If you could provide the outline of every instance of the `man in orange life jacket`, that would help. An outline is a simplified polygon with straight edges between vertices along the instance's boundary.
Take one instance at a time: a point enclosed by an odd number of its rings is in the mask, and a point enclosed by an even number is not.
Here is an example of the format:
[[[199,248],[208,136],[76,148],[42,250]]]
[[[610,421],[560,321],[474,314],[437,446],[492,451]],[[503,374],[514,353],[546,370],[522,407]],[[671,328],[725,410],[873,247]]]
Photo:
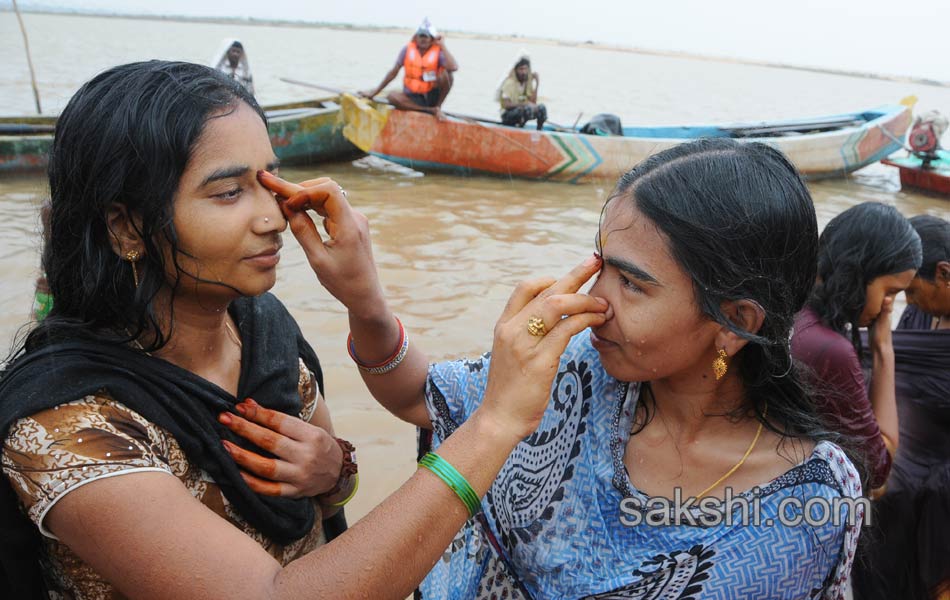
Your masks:
[[[396,109],[418,111],[430,113],[440,120],[444,119],[441,107],[453,83],[453,72],[458,69],[457,63],[446,47],[442,36],[438,34],[426,18],[407,46],[402,49],[393,68],[388,72],[381,83],[374,90],[361,92],[361,96],[371,98],[380,93],[398,74],[404,68],[403,91],[389,93],[387,99]]]

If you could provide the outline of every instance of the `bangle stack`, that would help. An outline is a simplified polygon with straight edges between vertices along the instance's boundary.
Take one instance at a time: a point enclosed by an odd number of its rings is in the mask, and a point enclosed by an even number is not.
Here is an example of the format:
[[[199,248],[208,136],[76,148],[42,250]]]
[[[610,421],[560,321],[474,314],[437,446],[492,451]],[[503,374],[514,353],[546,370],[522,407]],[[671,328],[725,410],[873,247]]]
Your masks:
[[[352,476],[354,480],[354,484],[353,488],[349,494],[346,498],[338,502],[329,504],[330,507],[343,507],[355,496],[357,491],[359,487],[359,474],[355,472]]]
[[[396,321],[399,326],[400,338],[395,352],[387,359],[379,363],[373,364],[367,363],[358,358],[355,351],[355,347],[352,333],[348,334],[347,345],[347,349],[351,358],[362,371],[375,375],[382,375],[388,373],[397,367],[403,360],[408,353],[409,345],[409,341],[407,333],[403,325],[399,319],[395,317]]]
[[[481,507],[479,498],[465,478],[449,463],[437,454],[430,452],[419,461],[418,465],[427,469],[436,475],[454,491],[466,507],[469,512],[470,517],[474,517],[479,511]]]
[[[352,499],[355,495],[359,484],[358,467],[356,459],[356,448],[349,442],[340,438],[335,438],[342,451],[343,459],[339,477],[334,487],[322,495],[328,498],[339,494],[342,490],[349,482],[350,478],[355,478],[354,486],[346,498],[339,502],[330,504],[328,506],[337,507],[342,507]]]

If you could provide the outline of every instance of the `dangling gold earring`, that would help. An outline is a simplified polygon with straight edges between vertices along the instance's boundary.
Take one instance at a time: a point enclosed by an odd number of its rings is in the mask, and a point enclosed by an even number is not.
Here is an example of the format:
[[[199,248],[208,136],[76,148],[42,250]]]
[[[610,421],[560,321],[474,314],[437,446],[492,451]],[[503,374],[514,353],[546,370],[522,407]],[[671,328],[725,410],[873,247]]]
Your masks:
[[[713,362],[713,368],[715,375],[717,381],[722,379],[723,376],[727,373],[728,367],[726,360],[728,356],[724,349],[718,349],[718,357]]]
[[[131,250],[126,253],[125,257],[130,263],[132,268],[133,274],[134,284],[137,289],[139,282],[137,271],[136,262],[140,259],[140,255],[138,251],[135,250]]]

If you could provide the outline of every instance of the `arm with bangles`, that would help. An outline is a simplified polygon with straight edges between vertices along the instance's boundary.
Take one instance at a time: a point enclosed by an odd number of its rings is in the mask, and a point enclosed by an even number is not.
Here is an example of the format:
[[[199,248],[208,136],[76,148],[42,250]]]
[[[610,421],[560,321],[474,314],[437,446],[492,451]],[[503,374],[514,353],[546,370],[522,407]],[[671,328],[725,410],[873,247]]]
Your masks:
[[[325,178],[293,184],[263,172],[260,179],[282,199],[282,206],[295,236],[303,247],[322,285],[349,309],[350,336],[346,343],[368,389],[381,405],[400,419],[422,428],[431,429],[432,425],[425,403],[425,391],[429,364],[425,353],[409,341],[404,327],[389,308],[384,296],[373,258],[368,223],[364,216],[351,208],[338,185]],[[607,307],[603,301],[575,292],[600,269],[598,260],[589,259],[558,282],[548,278],[521,285],[520,293],[537,288],[539,308],[536,314],[547,315],[544,322],[557,323],[562,315],[603,313]],[[277,474],[259,457],[238,449],[235,457],[243,468],[273,481],[294,481],[292,486],[280,488],[280,495],[286,495],[305,486],[312,490],[316,483],[303,484],[301,477],[319,478],[317,463],[322,455],[318,438],[331,436],[310,431],[310,448],[293,450],[289,442],[282,446],[284,463]],[[267,445],[285,436],[295,438],[282,427],[295,419],[278,415],[281,425],[258,420],[259,428],[236,418],[245,431],[232,430],[275,454],[281,455]],[[311,219],[303,212],[309,207],[325,218],[324,225],[331,240],[324,242]],[[340,503],[340,498],[324,499],[324,504]],[[261,487],[270,493],[277,489],[272,484]],[[329,197],[327,187],[336,195]]]
[[[444,481],[427,469],[419,469],[407,482],[359,522],[330,543],[283,567],[251,538],[196,500],[176,477],[161,473],[132,473],[100,479],[65,494],[46,515],[46,526],[85,562],[127,597],[154,599],[174,597],[281,598],[405,598],[431,568],[471,513]],[[516,420],[491,408],[523,402],[523,397],[487,398],[487,404],[440,447],[438,454],[456,468],[479,497],[485,493],[513,447],[533,427],[515,426]]]
[[[350,334],[347,344],[351,356],[360,368],[360,374],[369,391],[381,405],[400,419],[425,429],[433,427],[424,401],[429,362],[425,353],[406,339],[407,333],[387,304],[373,258],[368,222],[364,216],[347,206],[353,213],[353,219],[347,223],[345,231],[331,219],[325,219],[331,241],[325,247],[309,217],[304,222],[295,210],[285,210],[294,234],[307,251],[308,257],[322,257],[321,263],[310,262],[324,287],[348,309]],[[606,303],[599,299],[575,292],[600,269],[599,259],[589,258],[559,281],[545,277],[522,285],[531,288],[539,286],[542,291],[537,314],[548,324],[557,323],[563,315],[606,312]],[[268,174],[263,174],[272,190],[281,197],[289,198],[283,206],[303,207],[324,200],[319,190],[310,190],[307,181],[297,187]],[[328,214],[326,210],[317,209],[318,214]]]
[[[386,364],[399,352],[405,331],[388,305],[376,270],[367,218],[349,206],[345,198],[341,198],[341,203],[330,202],[316,185],[324,179],[307,181],[296,185],[262,173],[262,181],[282,198],[289,198],[283,205],[293,207],[287,212],[291,229],[304,248],[321,283],[336,298],[347,307],[351,337],[347,343],[354,358],[364,365]],[[411,342],[397,367],[379,376],[361,368],[360,373],[368,389],[381,405],[400,419],[423,428],[431,428],[431,422],[425,407],[424,396],[428,367],[428,357],[415,344]],[[331,219],[326,224],[331,240],[325,245],[309,217],[295,209],[310,207],[322,215],[328,214],[324,207],[344,206],[349,217],[344,224],[338,224]]]

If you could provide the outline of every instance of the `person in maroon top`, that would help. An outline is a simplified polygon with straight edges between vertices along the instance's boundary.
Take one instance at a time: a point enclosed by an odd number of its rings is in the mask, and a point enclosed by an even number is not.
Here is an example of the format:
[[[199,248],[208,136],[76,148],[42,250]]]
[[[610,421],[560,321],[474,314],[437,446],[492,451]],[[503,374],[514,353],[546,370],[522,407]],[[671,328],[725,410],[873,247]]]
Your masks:
[[[885,485],[899,439],[895,387],[895,362],[891,331],[891,313],[895,296],[910,285],[922,260],[921,241],[911,225],[895,208],[879,203],[868,202],[852,207],[831,220],[822,233],[819,240],[818,277],[807,305],[796,318],[791,342],[793,356],[813,370],[816,403],[832,428],[850,440],[865,457],[868,470],[865,489],[873,491]],[[859,329],[868,327],[868,345],[872,358],[870,382],[867,386],[859,359],[861,348]]]

